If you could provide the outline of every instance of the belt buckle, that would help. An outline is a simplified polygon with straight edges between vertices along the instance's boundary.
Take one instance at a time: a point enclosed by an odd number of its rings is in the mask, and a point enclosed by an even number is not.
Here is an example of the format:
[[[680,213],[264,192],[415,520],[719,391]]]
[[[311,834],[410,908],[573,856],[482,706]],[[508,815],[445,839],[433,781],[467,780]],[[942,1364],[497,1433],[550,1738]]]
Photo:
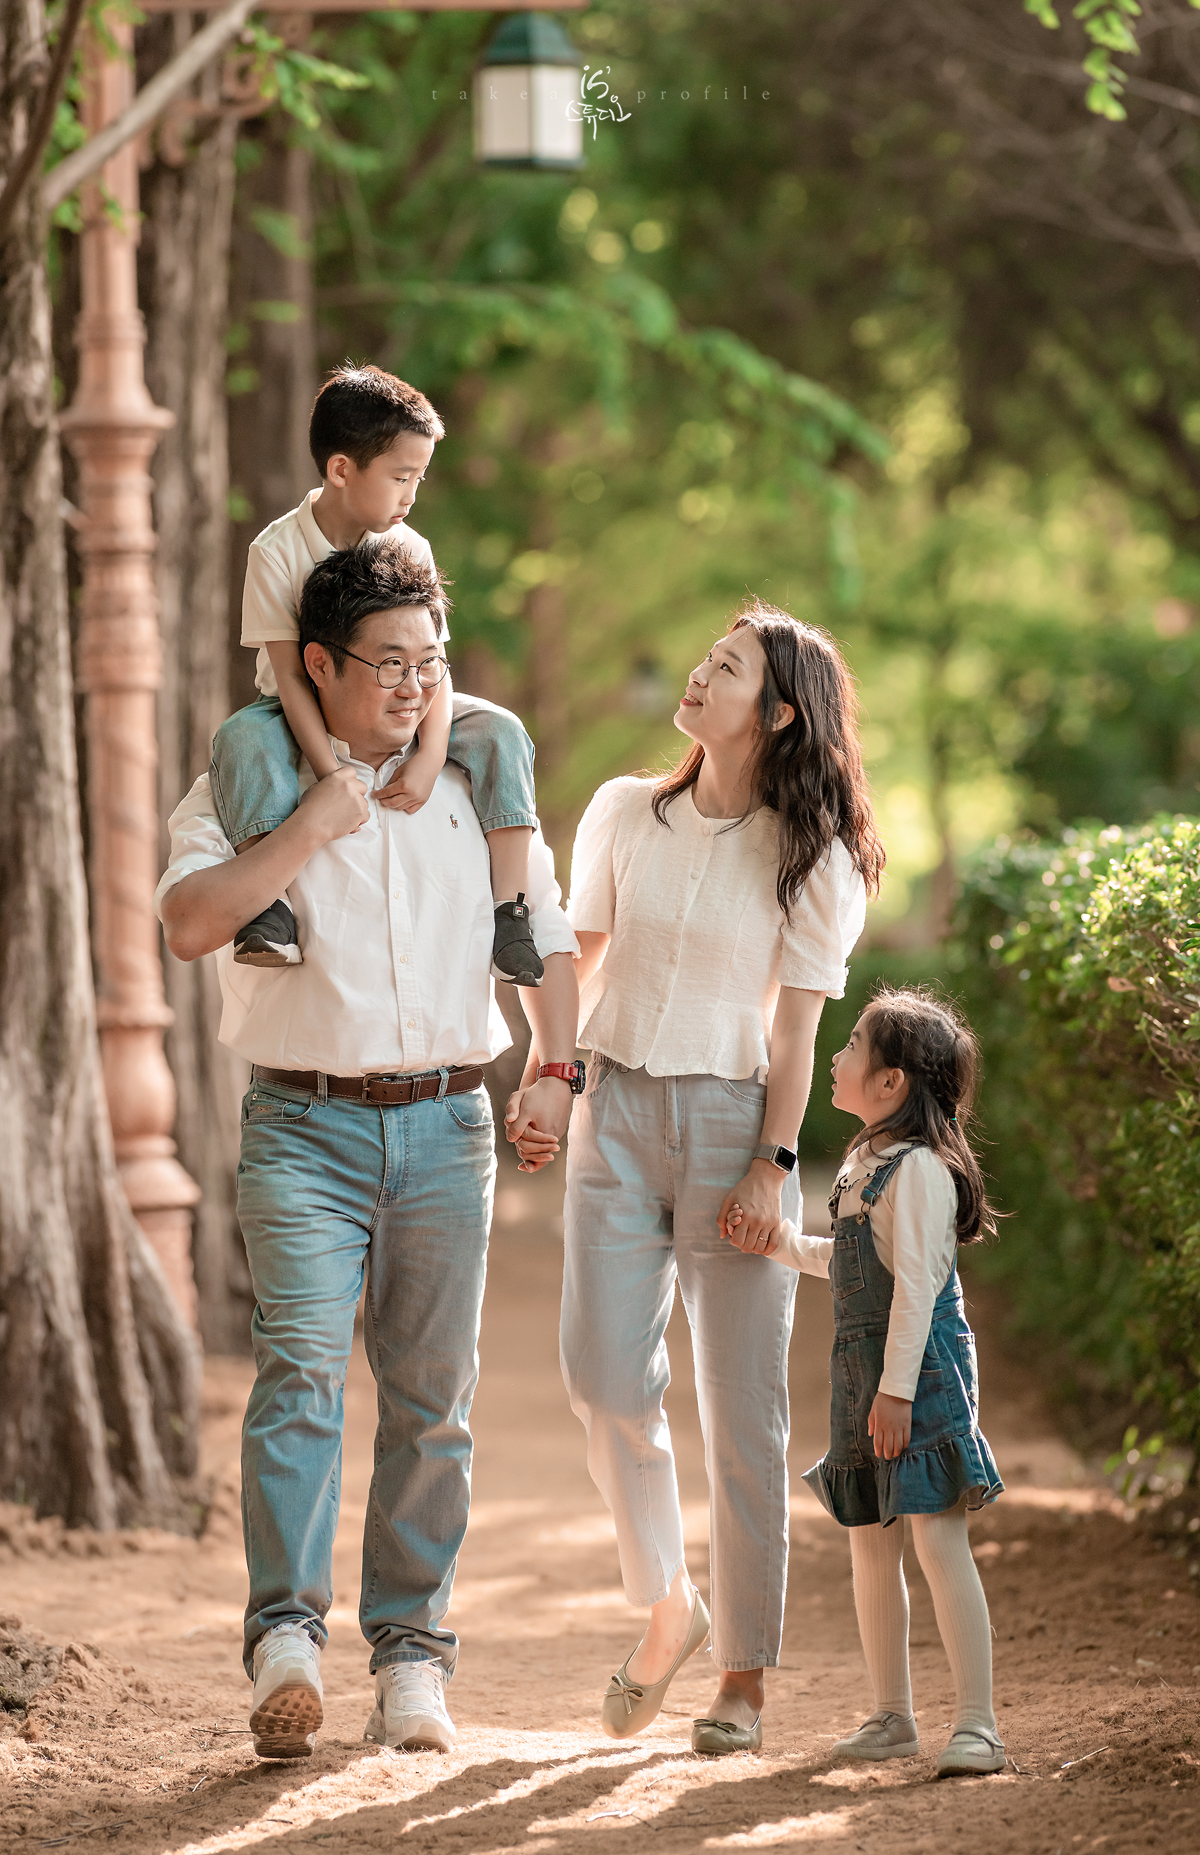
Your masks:
[[[392,1073],[364,1075],[361,1098],[366,1105],[390,1105],[375,1098],[370,1092],[372,1083],[397,1083],[408,1079]]]

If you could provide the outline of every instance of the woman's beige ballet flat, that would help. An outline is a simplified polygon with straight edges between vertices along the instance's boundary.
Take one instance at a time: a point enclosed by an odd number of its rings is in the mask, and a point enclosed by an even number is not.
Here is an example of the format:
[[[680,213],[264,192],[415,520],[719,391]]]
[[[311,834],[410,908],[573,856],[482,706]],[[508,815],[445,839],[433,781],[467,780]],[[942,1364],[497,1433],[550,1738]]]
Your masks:
[[[694,1753],[712,1756],[721,1756],[743,1751],[758,1751],[762,1745],[761,1714],[750,1728],[743,1728],[731,1723],[705,1717],[694,1719],[692,1733],[692,1749]]]
[[[634,1735],[646,1726],[658,1715],[671,1682],[687,1660],[701,1648],[709,1635],[710,1618],[698,1591],[695,1595],[690,1628],[685,1644],[664,1678],[655,1684],[637,1684],[628,1675],[628,1663],[635,1651],[612,1677],[602,1701],[601,1722],[604,1730],[609,1736],[620,1739]]]

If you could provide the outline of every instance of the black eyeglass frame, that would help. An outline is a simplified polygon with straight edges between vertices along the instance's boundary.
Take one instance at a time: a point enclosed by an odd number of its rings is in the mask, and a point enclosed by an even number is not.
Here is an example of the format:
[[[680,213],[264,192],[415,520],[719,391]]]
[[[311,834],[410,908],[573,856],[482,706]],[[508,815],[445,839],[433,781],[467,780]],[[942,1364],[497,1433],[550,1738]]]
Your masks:
[[[380,687],[384,689],[395,689],[403,686],[410,672],[416,671],[418,687],[427,690],[436,689],[449,673],[449,663],[440,653],[423,660],[421,665],[406,662],[401,658],[385,658],[381,664],[375,664],[340,645],[336,646],[327,641],[321,641],[325,649],[339,652],[374,670]],[[385,683],[380,673],[384,665],[390,663],[405,663],[404,672],[394,683]],[[422,682],[420,671],[425,664],[435,662],[442,664],[441,673],[433,682]]]

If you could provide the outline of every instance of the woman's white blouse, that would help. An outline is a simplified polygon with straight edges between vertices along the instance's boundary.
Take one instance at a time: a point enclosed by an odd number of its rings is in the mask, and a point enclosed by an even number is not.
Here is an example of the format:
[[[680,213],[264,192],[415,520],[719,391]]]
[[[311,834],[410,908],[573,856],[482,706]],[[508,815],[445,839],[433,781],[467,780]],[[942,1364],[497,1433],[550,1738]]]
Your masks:
[[[678,795],[660,825],[650,808],[655,782],[630,776],[602,785],[587,808],[575,838],[568,915],[574,930],[612,936],[603,964],[581,992],[579,1042],[629,1067],[645,1066],[651,1075],[708,1074],[732,1080],[765,1073],[780,986],[843,996],[847,958],[863,929],[866,899],[863,878],[838,839],[810,874],[787,922],[776,895],[779,856],[776,814],[764,807],[736,826],[699,815],[690,790]]]

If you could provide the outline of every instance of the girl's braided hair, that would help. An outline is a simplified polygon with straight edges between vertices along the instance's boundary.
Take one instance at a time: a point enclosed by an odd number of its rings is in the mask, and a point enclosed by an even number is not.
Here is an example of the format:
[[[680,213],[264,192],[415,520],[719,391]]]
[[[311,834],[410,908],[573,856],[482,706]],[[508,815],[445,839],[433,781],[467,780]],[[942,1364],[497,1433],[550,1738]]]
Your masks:
[[[869,1047],[870,1071],[895,1068],[904,1071],[909,1091],[897,1109],[856,1136],[847,1151],[865,1144],[874,1153],[876,1142],[910,1141],[928,1146],[947,1166],[955,1180],[958,1202],[956,1230],[959,1243],[969,1243],[996,1232],[995,1215],[987,1200],[982,1174],[966,1135],[975,1096],[980,1061],[977,1041],[970,1027],[950,1003],[919,987],[897,989],[885,986],[878,989],[862,1018]]]

